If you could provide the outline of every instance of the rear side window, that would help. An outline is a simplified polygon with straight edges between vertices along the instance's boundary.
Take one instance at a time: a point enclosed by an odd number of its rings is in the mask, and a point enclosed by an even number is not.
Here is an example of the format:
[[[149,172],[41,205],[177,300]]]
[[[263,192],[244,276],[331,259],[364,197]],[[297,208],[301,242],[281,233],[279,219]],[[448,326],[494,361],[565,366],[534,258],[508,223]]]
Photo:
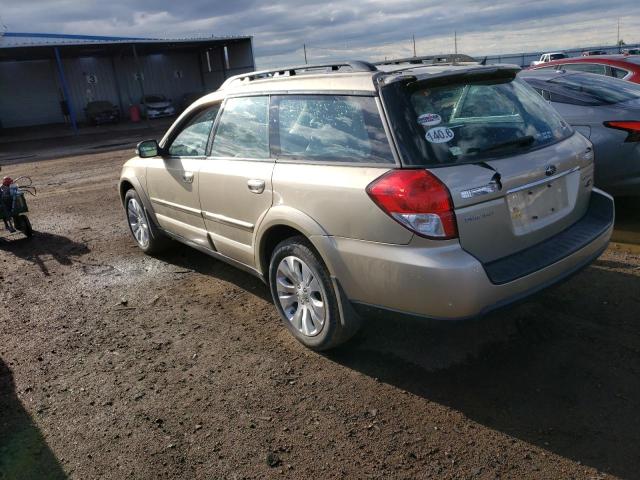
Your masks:
[[[570,71],[578,71],[596,74],[602,75],[606,75],[606,67],[600,64],[580,63],[576,63],[572,64],[563,64],[562,69]]]
[[[383,90],[383,96],[404,162],[408,165],[432,166],[479,162],[485,159],[517,154],[556,142],[572,134],[572,129],[534,90],[519,80],[505,79],[482,80],[457,83],[443,79],[436,84],[427,81],[410,83],[406,85],[396,82]]]
[[[211,155],[216,157],[261,158],[269,158],[268,117],[268,110],[269,98],[265,95],[255,97],[240,97],[227,99],[215,132],[212,148]]]
[[[277,157],[315,161],[373,163],[394,163],[394,161],[374,97],[333,95],[283,95],[274,97],[275,125],[273,149]]]
[[[169,147],[168,151],[170,156],[204,156],[206,152],[206,148],[212,126],[219,110],[219,105],[215,105],[207,108],[195,114],[178,133],[174,138]]]
[[[621,79],[627,76],[630,72],[621,68],[611,67],[612,76],[616,78],[617,78]]]

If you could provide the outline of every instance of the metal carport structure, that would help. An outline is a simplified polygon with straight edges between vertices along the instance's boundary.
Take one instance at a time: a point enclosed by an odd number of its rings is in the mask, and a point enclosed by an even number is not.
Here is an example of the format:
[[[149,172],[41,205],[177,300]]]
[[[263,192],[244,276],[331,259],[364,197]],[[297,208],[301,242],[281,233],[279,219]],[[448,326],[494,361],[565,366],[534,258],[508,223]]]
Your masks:
[[[18,33],[6,33],[0,37],[0,126],[6,128],[66,122],[75,130],[78,124],[84,121],[84,108],[90,100],[108,100],[119,107],[125,117],[130,106],[140,104],[145,93],[163,94],[173,99],[177,107],[183,95],[195,93],[203,94],[215,90],[230,76],[255,69],[251,36],[237,36],[173,39],[154,39],[81,35]]]

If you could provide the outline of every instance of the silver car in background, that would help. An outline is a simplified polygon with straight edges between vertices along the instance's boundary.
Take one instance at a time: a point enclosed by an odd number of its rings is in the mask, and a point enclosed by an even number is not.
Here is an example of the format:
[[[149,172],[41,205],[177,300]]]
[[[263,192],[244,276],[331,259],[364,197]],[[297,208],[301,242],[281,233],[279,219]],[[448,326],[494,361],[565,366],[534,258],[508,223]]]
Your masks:
[[[164,95],[160,94],[151,94],[145,96],[142,101],[142,109],[148,118],[156,118],[172,116],[176,114],[176,110],[171,100]]]
[[[519,77],[527,82],[539,93],[577,130],[593,143],[595,156],[595,185],[615,196],[640,196],[640,85],[591,73],[550,70],[521,71]]]

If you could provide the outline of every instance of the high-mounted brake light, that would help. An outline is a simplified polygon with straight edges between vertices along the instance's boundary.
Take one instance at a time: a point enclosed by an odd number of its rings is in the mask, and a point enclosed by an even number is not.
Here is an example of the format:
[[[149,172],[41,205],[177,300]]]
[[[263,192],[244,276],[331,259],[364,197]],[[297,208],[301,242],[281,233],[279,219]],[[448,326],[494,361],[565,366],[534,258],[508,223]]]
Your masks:
[[[624,142],[636,142],[640,141],[640,121],[605,121],[604,124],[606,127],[616,129],[622,130],[628,132],[628,135]]]
[[[436,177],[426,170],[391,170],[375,180],[365,189],[375,203],[387,214],[404,226],[421,236],[433,239],[449,239],[458,237],[453,204],[448,188]]]

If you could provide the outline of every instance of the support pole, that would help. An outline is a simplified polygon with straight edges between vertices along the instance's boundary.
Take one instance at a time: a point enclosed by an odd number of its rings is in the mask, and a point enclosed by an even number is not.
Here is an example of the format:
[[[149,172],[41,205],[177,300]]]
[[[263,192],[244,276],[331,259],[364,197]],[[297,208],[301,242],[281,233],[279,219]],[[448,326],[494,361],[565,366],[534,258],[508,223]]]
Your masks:
[[[136,68],[138,73],[138,80],[140,87],[142,98],[142,103],[145,108],[144,116],[146,121],[147,126],[150,127],[150,122],[147,114],[146,97],[145,99],[144,82],[142,68],[140,63],[135,44],[132,44],[133,55],[136,64]]]
[[[58,47],[54,47],[54,52],[58,69],[59,78],[62,85],[64,100],[67,104],[67,107],[69,111],[69,115],[73,131],[76,135],[78,132],[78,128],[76,120],[75,111],[72,104],[69,92],[59,51]]]
[[[305,64],[306,66],[307,62],[308,64],[307,59],[306,44],[303,43],[304,56]]]
[[[224,50],[225,46],[221,46],[223,47],[220,47],[220,57],[221,61],[222,71],[223,83],[227,78],[226,59]]]

